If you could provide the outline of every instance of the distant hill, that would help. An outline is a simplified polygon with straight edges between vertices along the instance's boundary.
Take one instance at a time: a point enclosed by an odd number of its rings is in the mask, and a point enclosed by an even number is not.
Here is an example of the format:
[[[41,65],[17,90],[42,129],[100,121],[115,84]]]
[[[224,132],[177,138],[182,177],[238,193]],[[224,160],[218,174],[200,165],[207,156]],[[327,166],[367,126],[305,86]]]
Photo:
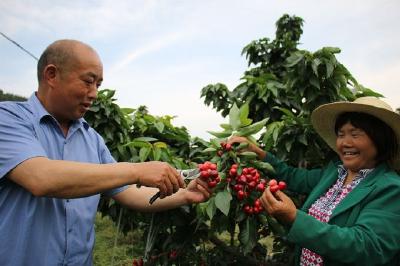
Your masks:
[[[3,90],[0,89],[0,101],[23,101],[27,100],[27,98],[20,96],[9,93],[4,93]]]

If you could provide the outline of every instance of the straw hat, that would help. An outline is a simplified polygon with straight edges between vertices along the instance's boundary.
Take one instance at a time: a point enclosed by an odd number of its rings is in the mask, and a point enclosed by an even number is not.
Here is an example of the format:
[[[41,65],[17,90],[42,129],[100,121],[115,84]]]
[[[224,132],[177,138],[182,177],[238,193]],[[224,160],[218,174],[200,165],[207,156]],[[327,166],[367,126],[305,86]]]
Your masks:
[[[393,109],[385,102],[375,97],[361,97],[352,102],[338,102],[321,105],[312,112],[311,119],[312,124],[317,132],[331,148],[337,152],[336,147],[336,140],[335,125],[337,117],[342,113],[347,112],[359,112],[371,115],[381,120],[391,127],[397,137],[398,144],[400,147],[400,115],[393,111]],[[392,163],[393,168],[399,171],[400,169],[400,150]]]

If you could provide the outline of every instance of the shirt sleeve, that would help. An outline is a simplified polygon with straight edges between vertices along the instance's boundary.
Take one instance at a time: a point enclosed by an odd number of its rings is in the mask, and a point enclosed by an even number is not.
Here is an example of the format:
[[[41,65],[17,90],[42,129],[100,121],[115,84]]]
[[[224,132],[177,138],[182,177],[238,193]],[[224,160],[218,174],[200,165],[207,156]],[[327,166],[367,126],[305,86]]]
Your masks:
[[[35,157],[47,157],[46,153],[36,136],[32,122],[26,117],[24,117],[24,111],[19,108],[16,104],[10,104],[3,103],[0,107],[0,180],[5,177],[7,173],[8,173],[18,165],[28,159]]]
[[[100,143],[100,159],[102,164],[112,163],[116,163],[116,161],[112,156],[109,150],[105,144],[104,141],[100,135],[98,135],[98,136]],[[102,194],[107,197],[111,197],[127,189],[129,187],[127,186],[123,186],[121,187],[116,188],[103,192]]]
[[[324,169],[312,169],[298,168],[290,166],[277,158],[272,154],[268,152],[265,161],[269,163],[274,167],[275,173],[271,174],[277,179],[286,181],[288,184],[288,189],[300,193],[310,193],[319,182],[323,174]]]

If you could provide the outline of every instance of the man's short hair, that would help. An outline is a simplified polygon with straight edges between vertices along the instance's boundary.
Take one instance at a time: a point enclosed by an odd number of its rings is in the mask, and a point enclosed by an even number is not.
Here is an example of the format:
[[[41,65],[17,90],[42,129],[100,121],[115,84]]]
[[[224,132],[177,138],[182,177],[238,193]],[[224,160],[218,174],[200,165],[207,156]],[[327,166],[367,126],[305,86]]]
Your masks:
[[[74,48],[78,45],[83,45],[93,49],[89,46],[79,41],[73,40],[65,39],[63,40],[59,40],[54,42],[47,47],[42,54],[39,59],[37,66],[37,74],[39,84],[44,78],[43,73],[47,65],[53,64],[62,71],[68,71],[68,69],[75,58],[74,53]]]

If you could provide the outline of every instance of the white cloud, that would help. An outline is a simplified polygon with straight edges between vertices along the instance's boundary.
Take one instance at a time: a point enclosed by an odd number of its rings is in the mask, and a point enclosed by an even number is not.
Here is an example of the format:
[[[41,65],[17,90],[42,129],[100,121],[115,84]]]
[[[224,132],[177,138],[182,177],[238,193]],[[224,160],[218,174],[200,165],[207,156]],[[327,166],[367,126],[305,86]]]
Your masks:
[[[222,119],[211,107],[206,107],[200,97],[200,89],[210,83],[223,82],[231,89],[239,83],[239,79],[247,67],[245,58],[240,56],[241,49],[250,41],[263,37],[274,38],[276,20],[285,13],[302,17],[305,21],[301,48],[312,51],[325,46],[339,46],[342,50],[339,59],[361,84],[377,90],[386,95],[394,108],[400,105],[400,96],[396,93],[400,79],[400,57],[397,15],[400,5],[400,1],[326,1],[306,0],[302,1],[224,0],[184,1],[180,0],[158,1],[137,0],[129,1],[96,0],[80,1],[52,1],[48,0],[28,1],[1,0],[0,5],[0,20],[1,30],[37,53],[57,38],[75,38],[90,43],[99,53],[103,60],[105,81],[103,86],[116,89],[118,101],[125,107],[134,107],[145,104],[154,115],[176,115],[175,123],[187,126],[194,135],[207,136],[206,130],[219,130],[218,126]],[[27,57],[13,45],[1,45],[7,40],[1,39],[0,59],[7,58],[0,63],[0,88],[9,88],[28,97],[36,86],[35,67],[31,64],[26,64]]]
[[[182,34],[175,32],[176,33],[171,33],[161,37],[157,37],[157,39],[153,40],[149,43],[147,43],[141,47],[135,49],[127,54],[122,56],[119,61],[112,66],[109,71],[111,75],[115,74],[122,69],[126,67],[135,60],[140,57],[147,54],[158,51],[166,46],[176,42],[180,39]]]

